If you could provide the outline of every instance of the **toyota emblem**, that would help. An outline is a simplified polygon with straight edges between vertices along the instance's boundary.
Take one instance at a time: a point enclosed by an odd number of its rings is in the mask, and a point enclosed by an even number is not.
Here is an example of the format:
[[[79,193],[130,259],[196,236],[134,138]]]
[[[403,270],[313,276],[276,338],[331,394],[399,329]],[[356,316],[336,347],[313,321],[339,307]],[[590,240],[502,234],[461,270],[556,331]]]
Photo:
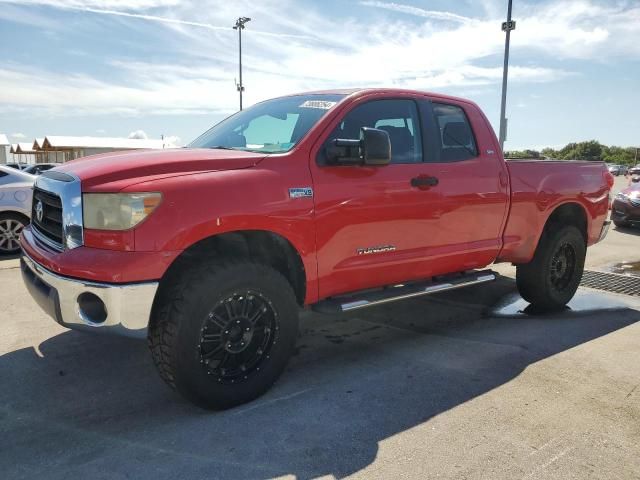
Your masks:
[[[41,201],[39,200],[36,204],[35,209],[36,217],[38,221],[38,222],[42,222],[44,213],[43,205]]]

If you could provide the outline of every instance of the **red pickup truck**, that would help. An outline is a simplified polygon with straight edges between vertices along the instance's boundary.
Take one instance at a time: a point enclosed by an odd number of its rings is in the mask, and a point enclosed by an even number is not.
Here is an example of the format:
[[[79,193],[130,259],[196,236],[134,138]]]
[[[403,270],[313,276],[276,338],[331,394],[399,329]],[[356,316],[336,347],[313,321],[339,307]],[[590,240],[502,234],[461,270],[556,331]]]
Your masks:
[[[226,408],[257,398],[277,380],[295,347],[300,307],[336,313],[494,280],[495,274],[482,268],[497,262],[511,262],[517,266],[517,285],[524,299],[546,310],[564,306],[573,296],[581,279],[587,247],[605,236],[612,177],[600,162],[505,161],[487,118],[473,102],[447,96],[391,88],[305,93],[265,101],[234,115],[216,125],[184,149],[104,154],[71,162],[39,176],[34,187],[32,223],[21,236],[23,278],[34,299],[60,324],[72,328],[145,337],[162,379],[196,404],[210,408]]]

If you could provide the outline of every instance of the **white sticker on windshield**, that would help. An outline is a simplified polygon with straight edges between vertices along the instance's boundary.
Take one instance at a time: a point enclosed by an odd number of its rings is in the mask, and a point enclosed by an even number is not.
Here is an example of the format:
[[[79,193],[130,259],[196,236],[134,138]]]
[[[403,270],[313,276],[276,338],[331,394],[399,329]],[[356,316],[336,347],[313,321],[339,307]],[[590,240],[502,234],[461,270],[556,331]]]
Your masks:
[[[312,100],[308,100],[299,106],[301,108],[311,108],[327,110],[333,107],[337,102],[332,101]]]

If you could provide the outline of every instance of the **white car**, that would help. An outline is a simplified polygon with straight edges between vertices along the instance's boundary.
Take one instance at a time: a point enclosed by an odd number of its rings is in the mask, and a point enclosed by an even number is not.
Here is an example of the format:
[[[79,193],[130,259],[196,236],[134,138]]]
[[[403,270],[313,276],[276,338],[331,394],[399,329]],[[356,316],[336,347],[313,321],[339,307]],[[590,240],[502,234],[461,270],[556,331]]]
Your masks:
[[[0,254],[15,254],[20,250],[19,241],[20,234],[25,225],[29,223],[31,214],[32,190],[35,176],[13,168],[0,165]]]

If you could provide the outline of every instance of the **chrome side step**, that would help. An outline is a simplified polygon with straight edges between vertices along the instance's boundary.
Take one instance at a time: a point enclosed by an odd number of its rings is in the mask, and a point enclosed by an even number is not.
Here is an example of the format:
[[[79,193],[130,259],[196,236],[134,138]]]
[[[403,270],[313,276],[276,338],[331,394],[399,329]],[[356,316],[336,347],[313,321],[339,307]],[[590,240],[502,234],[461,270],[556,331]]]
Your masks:
[[[444,276],[440,276],[428,281],[385,287],[381,289],[358,292],[342,296],[328,298],[313,305],[312,309],[317,312],[331,314],[341,313],[400,300],[426,295],[492,281],[496,279],[496,274],[490,270],[474,271]]]

